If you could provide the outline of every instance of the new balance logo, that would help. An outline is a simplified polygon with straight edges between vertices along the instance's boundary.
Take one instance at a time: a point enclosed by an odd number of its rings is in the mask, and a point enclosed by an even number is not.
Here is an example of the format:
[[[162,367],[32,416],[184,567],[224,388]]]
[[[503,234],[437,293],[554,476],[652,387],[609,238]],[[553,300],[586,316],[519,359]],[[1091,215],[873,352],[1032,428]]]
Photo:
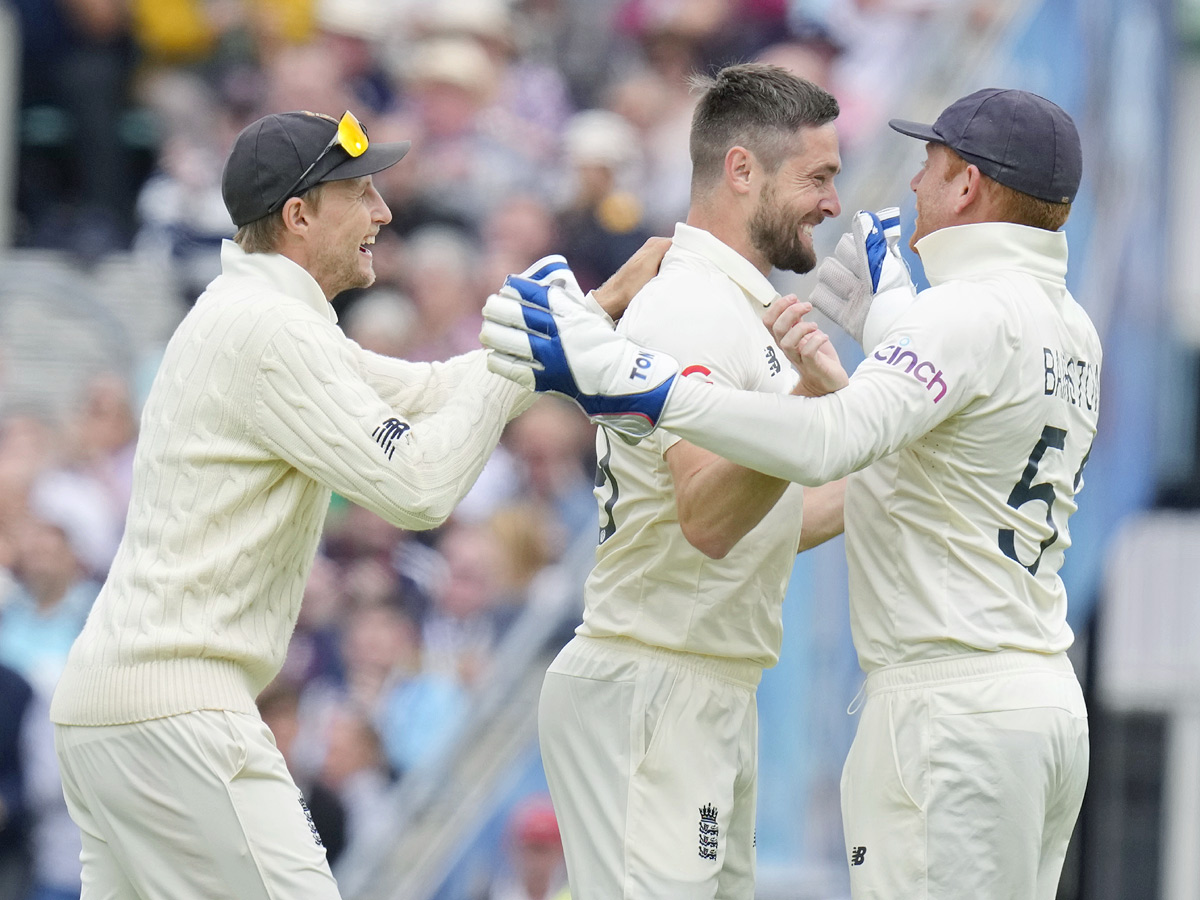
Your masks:
[[[372,436],[383,449],[390,461],[394,453],[395,441],[410,429],[409,425],[394,417],[386,420],[382,423],[372,432]]]
[[[775,348],[768,345],[765,349],[765,355],[767,359],[769,367],[773,375],[781,373],[781,365],[775,352]]]
[[[850,858],[850,865],[855,866],[859,866],[864,863],[867,850],[866,846],[851,847]]]
[[[715,860],[717,856],[719,837],[719,827],[717,821],[718,809],[710,804],[706,804],[700,808],[699,837],[699,856],[704,859]]]

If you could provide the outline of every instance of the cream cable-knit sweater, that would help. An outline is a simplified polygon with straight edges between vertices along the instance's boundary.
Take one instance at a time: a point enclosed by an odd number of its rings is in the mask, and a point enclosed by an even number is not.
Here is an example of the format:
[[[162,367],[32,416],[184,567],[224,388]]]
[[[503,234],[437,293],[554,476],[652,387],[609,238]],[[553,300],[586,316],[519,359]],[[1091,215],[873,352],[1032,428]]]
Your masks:
[[[255,713],[254,699],[281,668],[333,490],[406,529],[428,529],[442,523],[478,477],[507,420],[529,405],[534,395],[487,371],[483,350],[440,363],[416,364],[370,354],[344,336],[320,287],[304,269],[279,254],[247,254],[228,240],[222,248],[222,274],[209,285],[171,340],[144,409],[126,531],[109,577],[71,654],[53,700],[50,717],[59,724],[100,725],[135,722],[203,708]]]

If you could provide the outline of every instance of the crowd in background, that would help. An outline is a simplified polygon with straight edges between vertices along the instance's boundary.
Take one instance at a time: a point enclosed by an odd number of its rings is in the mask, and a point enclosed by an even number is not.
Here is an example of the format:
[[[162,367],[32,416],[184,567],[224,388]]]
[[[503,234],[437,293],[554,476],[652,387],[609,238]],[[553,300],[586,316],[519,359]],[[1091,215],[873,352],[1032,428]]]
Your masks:
[[[599,284],[651,234],[669,234],[688,204],[689,74],[755,58],[782,65],[829,88],[843,105],[838,129],[846,155],[886,117],[912,27],[952,0],[4,0],[20,31],[19,148],[14,242],[17,246],[65,249],[83,261],[125,251],[172,271],[181,313],[219,271],[219,242],[234,232],[220,196],[221,165],[237,131],[264,113],[295,109],[357,114],[374,140],[412,140],[412,153],[374,179],[394,216],[373,247],[377,284],[334,301],[345,332],[369,350],[413,360],[439,360],[477,347],[482,300],[507,275],[549,252],[565,253],[585,290]],[[261,711],[306,796],[332,860],[382,815],[388,786],[445,753],[462,729],[496,646],[519,613],[537,574],[596,531],[592,427],[563,401],[547,396],[513,423],[483,476],[447,525],[430,534],[407,533],[336,496],[283,672],[260,698]],[[75,404],[59,415],[9,402],[0,374],[0,900],[78,898],[79,841],[61,798],[46,707],[59,671],[116,552],[128,500],[140,401],[136,372],[92,372]],[[541,887],[521,886],[511,871],[496,880],[494,900],[542,900],[563,885],[553,866],[557,835],[540,806],[514,812],[514,860],[527,850]]]

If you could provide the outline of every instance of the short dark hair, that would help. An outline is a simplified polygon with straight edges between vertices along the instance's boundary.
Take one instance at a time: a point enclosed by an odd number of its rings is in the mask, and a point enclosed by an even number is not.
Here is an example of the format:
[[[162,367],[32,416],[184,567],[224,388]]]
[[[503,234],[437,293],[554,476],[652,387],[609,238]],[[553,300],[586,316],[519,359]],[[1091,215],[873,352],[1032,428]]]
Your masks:
[[[776,171],[787,155],[786,143],[801,127],[820,127],[836,119],[840,112],[837,100],[826,90],[778,66],[756,63],[726,66],[713,76],[695,76],[692,81],[693,89],[702,92],[692,120],[690,143],[693,185],[708,183],[716,179],[723,168],[725,156],[731,147],[739,145],[751,151],[768,172]]]
[[[245,253],[267,253],[276,251],[278,241],[285,229],[280,209],[248,223],[238,228],[233,239]],[[325,186],[328,182],[316,184],[299,196],[315,210],[319,209]]]

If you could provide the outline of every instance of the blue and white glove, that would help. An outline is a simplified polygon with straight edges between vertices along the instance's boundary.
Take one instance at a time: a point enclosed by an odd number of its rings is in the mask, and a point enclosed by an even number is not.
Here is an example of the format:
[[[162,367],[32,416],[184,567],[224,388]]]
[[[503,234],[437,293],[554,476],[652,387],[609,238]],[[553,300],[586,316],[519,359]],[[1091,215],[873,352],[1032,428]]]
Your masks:
[[[636,440],[654,431],[678,374],[678,363],[671,356],[646,349],[614,331],[612,321],[590,296],[585,297],[562,256],[550,256],[539,261],[520,275],[509,275],[499,292],[488,297],[483,310],[484,324],[479,339],[489,349],[488,366],[494,372],[537,392],[558,392],[575,401],[593,422]]]
[[[813,306],[836,323],[868,351],[877,345],[896,318],[915,300],[916,292],[909,270],[901,255],[898,244],[901,236],[899,209],[892,207],[877,212],[859,211],[853,217],[851,230],[840,237],[833,255],[822,260],[817,270],[817,284],[810,298]]]

